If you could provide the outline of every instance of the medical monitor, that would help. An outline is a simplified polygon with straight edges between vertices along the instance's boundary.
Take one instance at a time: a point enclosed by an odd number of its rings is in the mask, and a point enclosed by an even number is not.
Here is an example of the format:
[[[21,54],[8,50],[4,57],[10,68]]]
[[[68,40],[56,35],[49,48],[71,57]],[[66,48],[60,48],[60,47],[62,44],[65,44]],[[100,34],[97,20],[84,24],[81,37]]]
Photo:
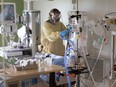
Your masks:
[[[3,9],[4,15],[2,15],[2,3],[0,3],[0,26],[2,23],[2,17],[4,17],[4,24],[11,25],[16,23],[16,7],[15,3],[4,3],[3,5]]]

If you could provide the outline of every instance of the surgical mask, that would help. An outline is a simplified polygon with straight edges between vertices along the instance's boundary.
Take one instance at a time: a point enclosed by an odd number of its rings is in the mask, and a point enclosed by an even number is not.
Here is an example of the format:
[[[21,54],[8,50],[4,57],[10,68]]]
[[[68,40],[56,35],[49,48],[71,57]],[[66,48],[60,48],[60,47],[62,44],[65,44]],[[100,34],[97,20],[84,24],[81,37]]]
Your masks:
[[[53,17],[54,20],[57,20],[61,18],[61,15],[59,14],[55,15]]]
[[[51,13],[52,17],[52,21],[53,20],[57,21],[58,20],[61,18],[61,14],[55,14]]]

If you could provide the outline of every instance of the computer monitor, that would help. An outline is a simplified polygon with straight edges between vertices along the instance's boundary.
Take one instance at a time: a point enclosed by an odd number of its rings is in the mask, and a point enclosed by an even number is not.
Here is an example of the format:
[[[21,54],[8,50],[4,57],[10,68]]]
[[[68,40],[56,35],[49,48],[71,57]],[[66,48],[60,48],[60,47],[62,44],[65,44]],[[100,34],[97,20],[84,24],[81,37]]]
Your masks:
[[[0,26],[2,23],[2,17],[4,17],[4,24],[11,25],[16,23],[16,7],[15,3],[6,3],[6,1],[3,5],[3,9],[4,15],[2,15],[2,3],[0,3]]]

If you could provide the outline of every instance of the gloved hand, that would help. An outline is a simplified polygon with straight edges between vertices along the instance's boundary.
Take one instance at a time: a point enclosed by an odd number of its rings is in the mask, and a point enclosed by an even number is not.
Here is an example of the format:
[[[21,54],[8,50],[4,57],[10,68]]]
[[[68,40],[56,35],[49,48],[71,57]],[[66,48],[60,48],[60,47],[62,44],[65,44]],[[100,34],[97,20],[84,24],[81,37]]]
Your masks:
[[[69,36],[69,30],[67,29],[65,30],[60,32],[60,38],[67,38],[65,37]]]

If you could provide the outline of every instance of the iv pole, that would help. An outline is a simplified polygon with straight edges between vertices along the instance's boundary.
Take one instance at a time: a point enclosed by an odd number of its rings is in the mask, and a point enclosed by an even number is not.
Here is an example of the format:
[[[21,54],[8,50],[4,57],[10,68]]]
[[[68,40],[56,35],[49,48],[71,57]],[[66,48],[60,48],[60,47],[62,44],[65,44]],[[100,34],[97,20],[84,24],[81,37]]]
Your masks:
[[[78,7],[78,0],[76,1],[77,3],[77,12],[79,10]]]
[[[1,12],[2,10],[1,15],[2,13],[1,17],[2,21],[1,28],[3,33],[2,36],[2,47],[6,46],[5,45],[5,41],[4,37],[5,39],[4,27],[5,23],[4,18],[4,0],[1,0],[1,4],[2,2],[1,7]],[[5,55],[3,53],[4,57],[2,59],[3,67],[3,71],[4,75],[6,70],[5,69],[5,57],[4,59]]]
[[[89,71],[91,71],[87,60],[86,57],[86,55],[84,51],[83,46],[82,49],[84,56],[83,54],[84,58],[84,59],[87,65]],[[80,87],[80,76],[78,75],[76,75],[76,87]],[[78,9],[79,5],[79,1],[77,0],[76,1],[77,7],[77,11],[79,11],[79,7]],[[95,86],[96,87],[97,87],[97,86],[93,77],[93,75],[91,75],[91,77]],[[77,41],[77,51],[78,53],[78,39]],[[77,54],[77,55],[78,55],[79,54]],[[78,59],[78,56],[77,57]]]
[[[76,87],[80,87],[80,76],[78,75],[76,75]],[[77,3],[76,10],[79,11],[78,6],[78,0],[76,0],[76,5]],[[78,39],[77,41],[77,53],[78,51]],[[77,59],[78,57],[78,52],[77,54]]]

